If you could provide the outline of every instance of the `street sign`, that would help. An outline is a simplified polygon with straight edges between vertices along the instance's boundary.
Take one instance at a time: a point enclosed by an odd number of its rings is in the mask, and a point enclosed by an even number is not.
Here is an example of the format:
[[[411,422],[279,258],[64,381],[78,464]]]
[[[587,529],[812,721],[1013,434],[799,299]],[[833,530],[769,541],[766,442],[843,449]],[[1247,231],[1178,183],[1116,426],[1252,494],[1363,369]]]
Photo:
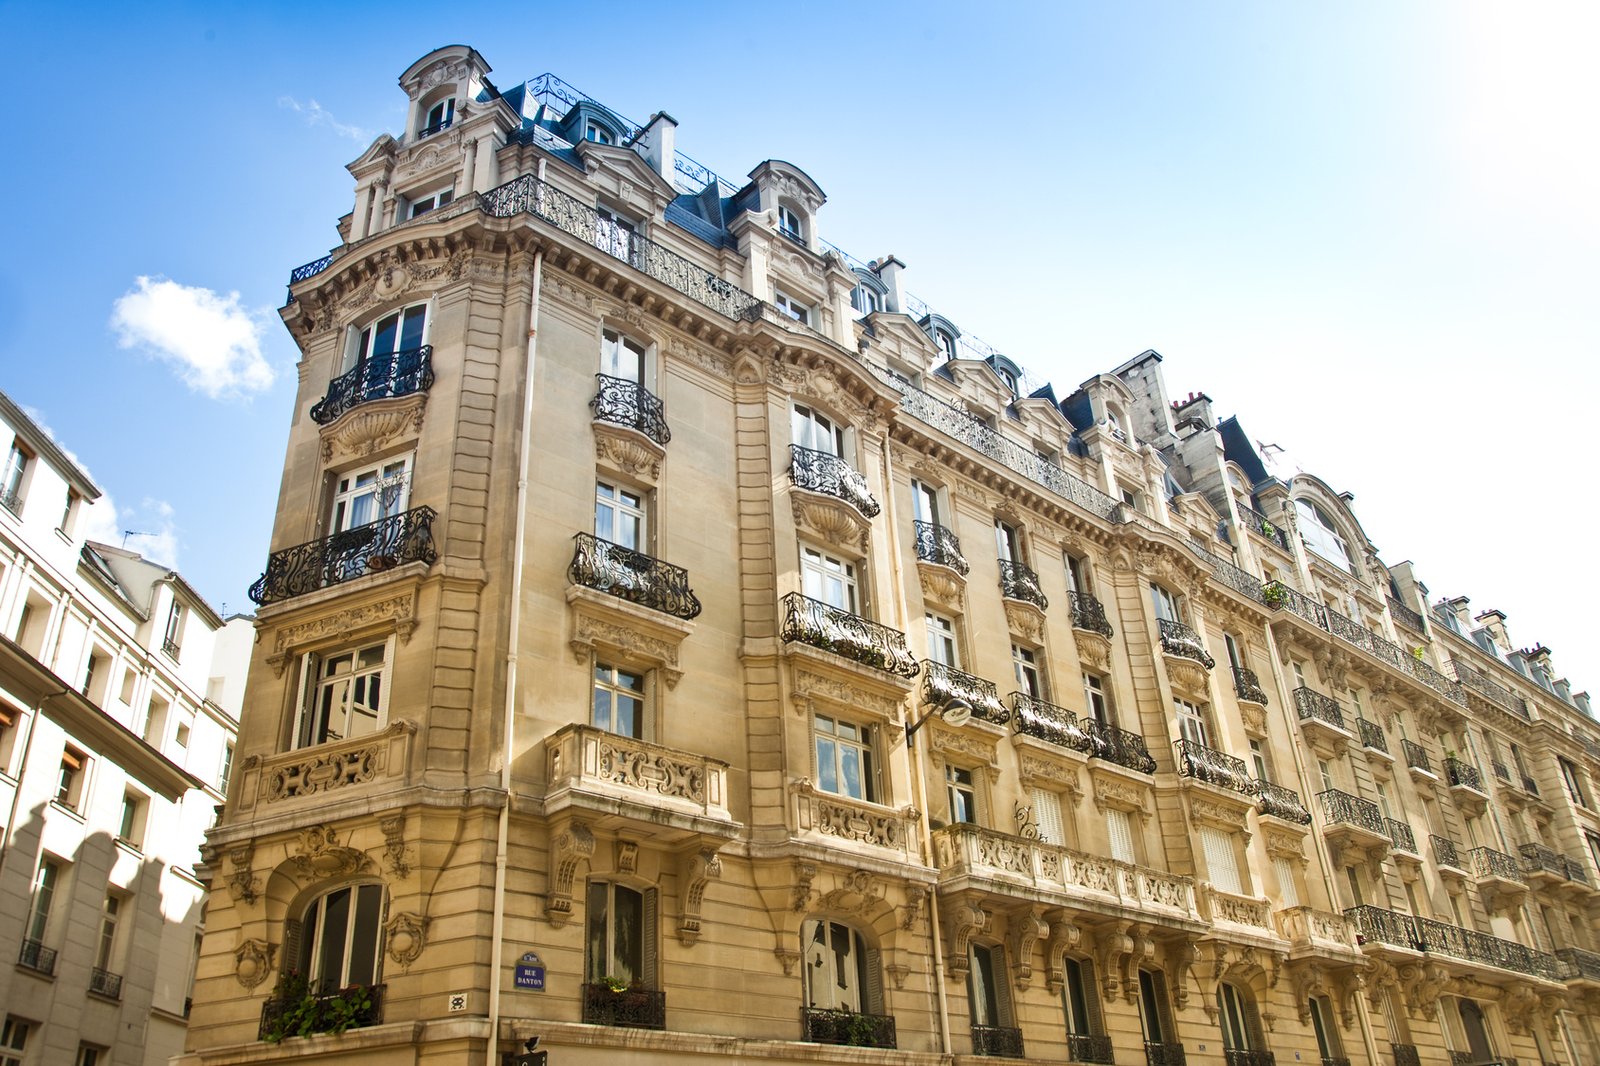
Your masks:
[[[541,992],[545,990],[545,968],[536,953],[529,952],[524,954],[515,966],[514,977],[514,987],[518,989]]]

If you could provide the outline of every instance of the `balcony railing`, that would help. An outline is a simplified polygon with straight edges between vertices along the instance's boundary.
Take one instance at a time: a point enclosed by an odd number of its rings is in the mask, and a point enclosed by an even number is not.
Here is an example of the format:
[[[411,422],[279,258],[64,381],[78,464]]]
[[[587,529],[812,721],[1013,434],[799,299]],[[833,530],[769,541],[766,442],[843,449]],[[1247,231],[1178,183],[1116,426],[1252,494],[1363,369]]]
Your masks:
[[[1425,951],[1461,960],[1508,970],[1551,981],[1563,981],[1567,971],[1561,960],[1553,955],[1531,949],[1519,943],[1423,917],[1415,917],[1415,922]]]
[[[659,990],[628,988],[617,992],[606,983],[587,983],[582,986],[581,1019],[584,1023],[619,1027],[660,1030],[665,1028],[665,1012],[666,992]]]
[[[1068,1033],[1067,1038],[1067,1061],[1075,1063],[1100,1064],[1104,1066],[1111,1066],[1114,1062],[1112,1041],[1108,1035],[1077,1034]]]
[[[1471,871],[1481,878],[1495,878],[1519,882],[1523,880],[1520,864],[1515,857],[1485,846],[1481,846],[1470,850],[1468,854],[1471,861]]]
[[[1210,563],[1213,569],[1212,576],[1220,583],[1258,602],[1264,602],[1263,586],[1261,581],[1228,559],[1212,551],[1200,540],[1192,538],[1189,547]]]
[[[287,1035],[285,1021],[291,1010],[296,1012],[297,1018],[294,1036],[378,1025],[383,1022],[384,984],[370,986],[353,986],[342,989],[331,989],[320,995],[310,995],[310,1007],[299,997],[272,998],[264,1002],[261,1009],[258,1040],[275,1040]],[[307,1025],[303,1031],[299,1025]]]
[[[584,532],[574,535],[575,551],[567,575],[574,584],[604,592],[622,599],[690,621],[701,613],[702,606],[690,587],[687,570]]]
[[[631,817],[677,811],[720,821],[732,821],[728,806],[728,765],[697,753],[681,751],[585,724],[570,723],[545,739],[551,791],[602,795],[613,813],[633,812]]]
[[[896,1022],[894,1017],[822,1008],[801,1008],[803,1041],[825,1044],[895,1049],[897,1045]]]
[[[1600,954],[1575,947],[1564,947],[1556,950],[1555,955],[1569,966],[1568,980],[1584,980],[1600,983]]]
[[[1013,692],[1010,697],[1012,705],[1012,720],[1016,732],[1071,750],[1092,754],[1095,749],[1095,740],[1085,724],[1072,712],[1043,700],[1020,692]]]
[[[424,345],[417,348],[373,355],[359,361],[355,367],[330,381],[326,395],[310,409],[310,417],[319,424],[329,424],[354,407],[377,400],[400,397],[430,390],[435,379],[431,365],[432,345]]]
[[[1388,827],[1379,807],[1375,803],[1336,789],[1329,789],[1317,794],[1324,812],[1325,820],[1330,823],[1354,826],[1387,838],[1389,834]]]
[[[1491,761],[1491,768],[1492,772],[1496,778],[1507,783],[1511,783],[1511,777],[1508,767],[1497,759]]]
[[[1434,772],[1431,766],[1431,762],[1425,748],[1420,744],[1409,739],[1402,739],[1401,747],[1408,766],[1430,774]]]
[[[39,940],[28,938],[22,941],[18,961],[18,965],[30,970],[47,975],[53,974],[57,956],[57,950],[47,947]]]
[[[1394,621],[1419,634],[1425,634],[1422,614],[1408,607],[1392,596],[1387,600]]]
[[[1440,866],[1461,870],[1466,869],[1460,856],[1459,850],[1453,840],[1439,835],[1430,835],[1430,841],[1436,863]]]
[[[1524,791],[1536,798],[1540,797],[1540,792],[1536,782],[1531,776],[1522,773],[1521,778],[1521,785]]]
[[[162,642],[162,652],[175,661],[179,660],[181,652],[181,646],[175,641],[170,638],[164,638]]]
[[[1226,1066],[1275,1066],[1275,1057],[1273,1052],[1261,1050],[1225,1049],[1224,1056]]]
[[[1070,593],[1071,624],[1074,629],[1095,632],[1108,639],[1114,635],[1113,629],[1106,616],[1102,603],[1095,597],[1089,594],[1074,591]]]
[[[1146,1066],[1186,1066],[1186,1057],[1184,1047],[1181,1043],[1161,1043],[1148,1041],[1144,1044],[1146,1059]]]
[[[291,289],[294,284],[316,275],[327,269],[331,264],[334,258],[331,253],[292,269],[289,279],[288,284]],[[294,297],[291,290],[286,299],[286,304],[294,302]]]
[[[969,571],[969,565],[962,555],[957,536],[949,529],[941,525],[921,520],[914,520],[915,545],[918,560],[948,567],[965,576]]]
[[[1490,702],[1515,715],[1526,720],[1532,720],[1525,700],[1489,678],[1486,674],[1458,659],[1452,659],[1446,663],[1446,671],[1454,676],[1459,683]]]
[[[1276,544],[1285,551],[1289,550],[1288,538],[1284,530],[1273,523],[1263,514],[1251,508],[1237,504],[1240,520],[1248,529],[1261,535]]]
[[[1237,698],[1242,701],[1263,705],[1267,704],[1267,696],[1260,684],[1256,673],[1248,668],[1238,667],[1233,667],[1232,672]]]
[[[626,427],[638,431],[662,447],[670,442],[671,432],[666,422],[662,401],[638,382],[603,374],[596,374],[597,391],[590,404],[596,420]]]
[[[1183,737],[1175,742],[1179,776],[1185,776],[1246,795],[1255,796],[1257,792],[1256,784],[1244,760]]]
[[[524,175],[487,192],[478,199],[482,211],[490,217],[507,218],[523,213],[531,214],[575,238],[625,262],[642,273],[730,319],[753,319],[760,315],[761,300],[692,261],[639,234],[627,232],[600,218],[592,204],[586,203],[530,175]]]
[[[451,127],[453,123],[453,118],[446,118],[420,129],[417,136],[419,140],[431,136]]]
[[[1587,874],[1578,864],[1552,849],[1544,845],[1536,843],[1523,843],[1518,849],[1520,857],[1519,872],[1550,874],[1564,880],[1576,880],[1584,883],[1588,883]],[[1580,876],[1572,876],[1575,869]]]
[[[1421,1066],[1420,1054],[1416,1046],[1408,1044],[1391,1043],[1392,1066]]]
[[[1024,564],[1014,561],[1002,559],[998,561],[1002,595],[1006,598],[1030,603],[1042,610],[1048,609],[1048,601],[1041,588],[1037,574]]]
[[[1351,907],[1344,912],[1356,929],[1358,943],[1375,943],[1412,950],[1421,950],[1420,940],[1413,916],[1369,905]]]
[[[790,470],[791,480],[796,487],[837,498],[850,504],[867,519],[876,517],[882,508],[871,495],[865,477],[853,469],[841,458],[830,453],[791,444],[792,460]]]
[[[1297,791],[1275,783],[1264,781],[1257,781],[1255,785],[1259,798],[1259,809],[1261,814],[1274,817],[1300,825],[1310,825],[1312,816],[1304,804],[1300,795]]]
[[[784,617],[781,637],[787,642],[799,642],[835,653],[872,667],[907,678],[915,678],[920,670],[919,663],[909,650],[903,633],[798,593],[790,593],[783,597]]]
[[[1420,854],[1417,850],[1414,833],[1411,826],[1405,822],[1390,818],[1385,818],[1385,822],[1393,848],[1413,855]]]
[[[971,707],[972,717],[998,725],[1009,722],[1011,712],[1000,700],[995,683],[941,663],[930,661],[924,661],[923,700],[932,706],[943,707],[955,701],[963,701]]]
[[[430,527],[437,512],[428,507],[420,507],[270,554],[266,572],[251,587],[248,594],[254,602],[265,605],[417,560],[431,565],[437,558]]]
[[[1345,729],[1341,706],[1337,700],[1303,686],[1294,689],[1293,695],[1299,719],[1303,721],[1312,720],[1319,721],[1340,730]]]
[[[1190,659],[1201,662],[1208,670],[1215,666],[1215,660],[1205,649],[1199,636],[1193,628],[1183,623],[1166,619],[1158,619],[1158,626],[1163,654]]]
[[[89,991],[98,995],[112,999],[120,999],[123,979],[121,975],[104,970],[97,967],[91,969]]]
[[[974,1025],[970,1028],[974,1055],[1010,1058],[1024,1058],[1024,1046],[1021,1028]]]
[[[1451,786],[1467,788],[1481,793],[1485,792],[1480,771],[1474,766],[1454,756],[1447,756],[1445,760],[1445,768],[1447,781]]]
[[[1351,1060],[1345,1056],[1323,1056],[1321,1059],[1321,1066],[1351,1066]]]
[[[1092,755],[1141,773],[1153,774],[1157,767],[1156,760],[1150,754],[1144,738],[1139,734],[1102,722],[1088,720],[1082,724],[1090,735],[1093,746]]]
[[[1381,726],[1363,717],[1357,717],[1356,721],[1359,739],[1363,747],[1387,754],[1389,750],[1386,737]]]

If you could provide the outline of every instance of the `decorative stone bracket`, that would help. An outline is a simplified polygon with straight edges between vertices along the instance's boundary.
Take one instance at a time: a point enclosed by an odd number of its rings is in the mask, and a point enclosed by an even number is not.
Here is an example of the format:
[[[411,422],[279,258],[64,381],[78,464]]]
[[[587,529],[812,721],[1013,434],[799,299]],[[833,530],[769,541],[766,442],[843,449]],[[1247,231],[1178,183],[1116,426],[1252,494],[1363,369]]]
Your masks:
[[[722,879],[723,868],[716,848],[700,848],[684,856],[680,874],[681,911],[678,932],[680,943],[686,947],[693,946],[699,938],[701,927],[701,911],[706,889],[710,881]]]
[[[259,897],[259,879],[253,875],[254,842],[247,842],[231,849],[228,854],[232,869],[227,878],[227,887],[234,901],[252,905]]]
[[[1052,913],[1048,926],[1049,936],[1046,947],[1046,977],[1048,989],[1053,996],[1059,994],[1065,983],[1064,959],[1067,951],[1076,950],[1082,939],[1082,929],[1066,917],[1064,911],[1058,910]]]
[[[626,659],[660,670],[669,688],[674,688],[683,674],[679,664],[679,649],[683,641],[693,630],[693,624],[607,594],[572,584],[566,592],[572,627],[569,645],[579,663],[588,661],[598,649],[619,653]]]
[[[546,917],[552,926],[560,928],[572,917],[572,888],[579,863],[592,858],[596,844],[592,831],[582,822],[574,821],[561,831],[553,833],[550,840],[550,882],[545,910]]]
[[[965,980],[969,967],[970,945],[973,937],[989,929],[991,921],[990,914],[974,901],[969,899],[957,902],[950,907],[948,919],[950,945],[948,949],[947,978],[954,980]]]
[[[1013,913],[1010,920],[1014,975],[1017,986],[1022,989],[1028,989],[1032,979],[1034,950],[1038,941],[1049,936],[1050,928],[1041,916],[1041,908],[1032,906]]]

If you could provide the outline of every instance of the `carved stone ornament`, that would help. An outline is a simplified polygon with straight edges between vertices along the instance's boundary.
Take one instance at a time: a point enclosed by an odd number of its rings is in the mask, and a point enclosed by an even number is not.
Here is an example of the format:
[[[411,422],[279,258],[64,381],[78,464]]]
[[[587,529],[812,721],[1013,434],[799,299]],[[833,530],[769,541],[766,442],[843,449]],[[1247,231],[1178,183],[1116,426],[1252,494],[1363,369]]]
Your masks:
[[[934,602],[945,609],[959,613],[965,610],[965,580],[960,573],[950,567],[919,560],[917,565],[919,580],[924,597]]]
[[[355,605],[308,622],[280,627],[276,632],[273,653],[266,658],[276,677],[281,678],[284,668],[296,649],[321,641],[346,638],[354,631],[387,625],[399,635],[402,643],[407,643],[416,625],[416,599],[414,590],[366,604]]]
[[[1032,979],[1034,950],[1038,941],[1049,936],[1050,929],[1041,916],[1041,908],[1034,906],[1012,915],[1010,922],[1015,983],[1019,988],[1028,989]]]
[[[347,412],[320,430],[323,463],[331,463],[372,456],[405,438],[416,438],[422,427],[427,400],[427,392],[415,392],[405,396],[369,401]]]
[[[431,919],[409,912],[402,912],[391,917],[385,925],[387,952],[390,958],[404,970],[409,970],[410,965],[421,955],[426,943],[426,935]]]
[[[686,947],[693,946],[699,938],[701,927],[701,912],[706,889],[710,881],[722,879],[723,867],[715,848],[701,848],[685,855],[680,875],[681,914],[678,928],[679,942]]]
[[[865,404],[850,392],[852,383],[848,375],[842,374],[831,362],[819,360],[816,365],[806,367],[780,364],[774,367],[773,376],[776,384],[784,388],[798,401],[804,401],[831,411],[860,428],[865,429],[862,423],[868,419],[869,411]]]
[[[411,868],[406,856],[406,846],[404,834],[405,816],[402,814],[380,820],[380,827],[385,837],[385,861],[391,873],[396,877],[405,878],[409,873]]]
[[[1007,599],[1004,604],[1008,625],[1011,632],[1035,644],[1042,643],[1044,634],[1045,618],[1044,612],[1033,604]]]
[[[1264,840],[1269,855],[1275,858],[1286,858],[1303,864],[1307,861],[1304,849],[1304,832],[1297,833],[1277,828],[1263,827]]]
[[[885,906],[885,884],[866,870],[856,869],[834,875],[835,886],[818,898],[817,905],[823,909],[868,920]]]
[[[618,873],[627,876],[634,876],[637,872],[640,848],[637,841],[620,839],[615,842],[613,859],[615,868]]]
[[[325,879],[349,876],[365,869],[372,861],[363,851],[339,843],[337,831],[327,824],[300,830],[298,851],[290,857],[304,876]]]
[[[998,768],[997,744],[986,737],[960,732],[935,724],[931,726],[932,737],[929,745],[933,751],[940,754],[954,753],[978,760],[992,768]]]
[[[816,864],[804,862],[795,862],[793,869],[793,880],[791,888],[791,910],[796,913],[802,913],[808,908],[812,892],[812,885],[818,873]]]
[[[232,898],[237,902],[252,904],[259,898],[259,881],[252,873],[254,847],[253,842],[247,842],[229,850],[228,857],[232,868],[227,878],[227,887]]]
[[[1170,655],[1162,655],[1169,679],[1176,690],[1186,693],[1204,696],[1208,690],[1208,673],[1201,663],[1186,657]]]
[[[1267,723],[1265,709],[1257,704],[1240,700],[1239,707],[1242,721],[1246,734],[1259,739],[1267,737]]]
[[[780,964],[786,977],[793,976],[794,968],[800,958],[800,952],[789,948],[780,947],[773,950]]]
[[[1026,788],[1044,787],[1063,794],[1074,809],[1082,799],[1082,789],[1077,765],[1066,758],[1055,757],[1053,752],[1036,752],[1029,750],[1020,753],[1018,758],[1019,776],[1022,783]],[[1014,739],[1025,734],[1014,734]]]
[[[1053,912],[1049,922],[1049,937],[1046,947],[1046,964],[1047,986],[1052,995],[1059,994],[1065,982],[1064,958],[1069,951],[1077,951],[1083,939],[1083,929],[1068,918],[1066,912],[1058,910]]]
[[[694,344],[674,336],[668,338],[665,344],[665,350],[672,356],[696,367],[719,380],[728,380],[732,375],[732,361],[726,354]]]
[[[273,970],[273,962],[277,946],[254,938],[242,941],[235,950],[236,967],[235,972],[236,978],[245,989],[252,990],[264,982]]]
[[[976,901],[966,899],[955,902],[948,910],[949,944],[946,970],[948,979],[964,980],[967,975],[972,938],[987,929],[990,924],[990,916]]]
[[[1083,629],[1074,628],[1073,635],[1080,661],[1089,666],[1094,672],[1104,672],[1110,670],[1111,641],[1099,633]]]
[[[856,712],[866,712],[886,722],[898,722],[903,708],[901,701],[868,690],[847,680],[828,677],[797,666],[793,670],[791,692],[796,713],[809,717],[817,714],[819,701]]]
[[[1190,794],[1189,799],[1190,815],[1195,822],[1242,834],[1244,846],[1249,847],[1250,833],[1244,827],[1247,823],[1247,816],[1253,805],[1243,796],[1237,804],[1220,796],[1213,797]]]
[[[905,901],[901,909],[900,929],[907,932],[912,931],[927,905],[929,891],[925,886],[908,884],[905,889]]]
[[[633,662],[658,669],[671,690],[683,676],[679,663],[679,646],[693,629],[693,624],[594,590],[573,584],[565,592],[572,619],[572,634],[568,642],[576,660],[585,663],[600,649],[616,653]]]
[[[1139,814],[1142,818],[1149,815],[1148,788],[1123,779],[1091,771],[1095,806],[1102,812],[1108,809],[1117,809]]]
[[[850,504],[837,498],[795,487],[791,491],[791,502],[794,521],[800,529],[840,550],[866,553],[870,523]]]
[[[572,888],[579,863],[592,858],[596,844],[594,834],[584,823],[574,821],[563,830],[552,834],[550,841],[550,882],[545,911],[547,919],[553,927],[562,927],[572,916]]]
[[[642,434],[627,428],[597,421],[592,424],[595,438],[597,466],[620,476],[655,487],[659,482],[661,465],[666,451]]]

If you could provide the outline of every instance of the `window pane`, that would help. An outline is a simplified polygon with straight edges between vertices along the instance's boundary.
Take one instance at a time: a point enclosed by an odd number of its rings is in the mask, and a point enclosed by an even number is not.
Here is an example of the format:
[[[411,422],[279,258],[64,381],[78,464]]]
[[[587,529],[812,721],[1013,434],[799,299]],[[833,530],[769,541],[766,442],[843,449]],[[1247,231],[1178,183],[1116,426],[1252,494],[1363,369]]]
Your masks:
[[[615,922],[613,932],[614,975],[630,983],[643,977],[642,958],[643,894],[621,886],[614,886]]]
[[[588,929],[587,934],[587,979],[592,982],[606,976],[612,976],[607,941],[607,931],[609,924],[609,885],[604,882],[593,882],[589,887],[587,906]]]
[[[369,884],[360,886],[357,891],[357,904],[350,950],[350,956],[346,984],[371,985],[377,983],[377,956],[380,933],[380,921],[382,910],[382,886]]]
[[[342,889],[325,897],[323,907],[323,930],[319,951],[316,978],[323,988],[336,988],[346,983],[343,964],[346,954],[350,915],[351,893],[349,889]]]

